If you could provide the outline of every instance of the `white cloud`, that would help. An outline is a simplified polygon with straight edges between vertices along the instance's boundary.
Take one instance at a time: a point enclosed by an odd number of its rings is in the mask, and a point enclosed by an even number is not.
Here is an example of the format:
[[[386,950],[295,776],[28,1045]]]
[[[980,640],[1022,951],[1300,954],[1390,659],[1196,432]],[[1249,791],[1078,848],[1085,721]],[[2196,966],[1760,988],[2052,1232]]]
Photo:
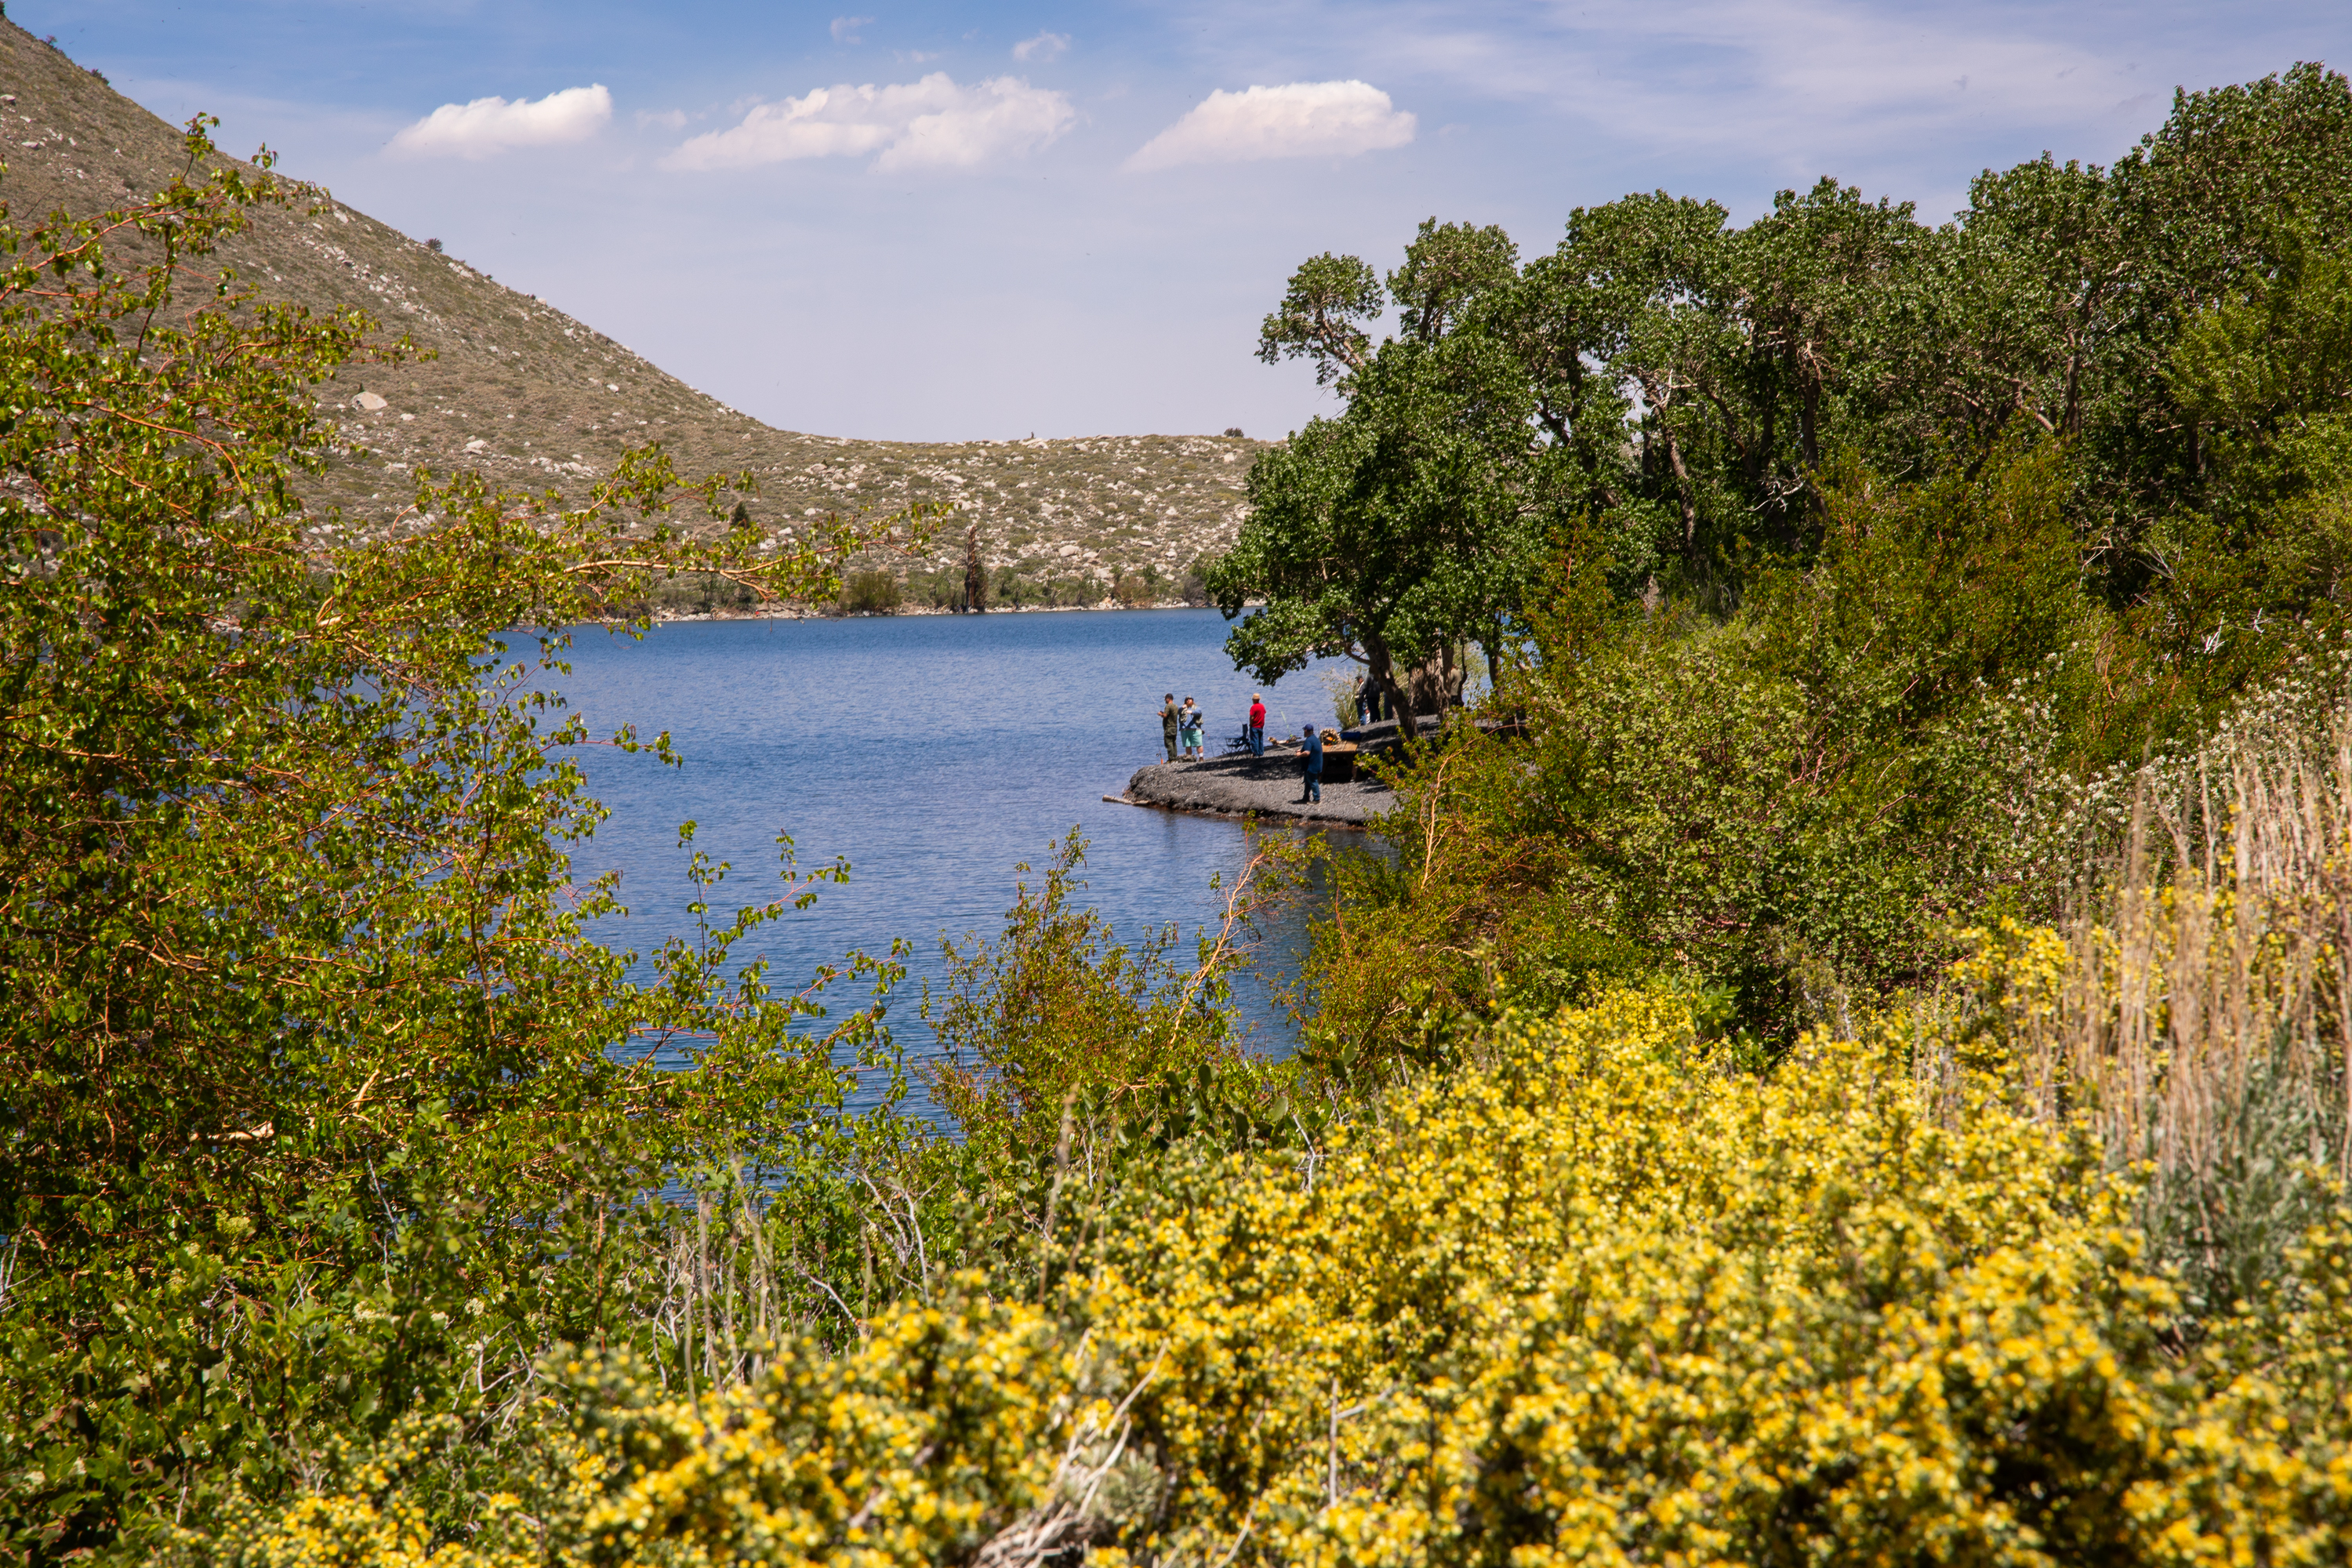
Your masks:
[[[1251,87],[1238,93],[1219,89],[1132,154],[1124,167],[1138,173],[1192,163],[1234,162],[1293,156],[1348,156],[1406,144],[1413,138],[1417,120],[1412,113],[1395,110],[1388,94],[1360,80]]]
[[[674,109],[662,111],[638,110],[635,116],[635,122],[640,129],[659,127],[673,131],[683,130],[689,119],[683,110]]]
[[[803,158],[878,154],[874,167],[886,172],[924,168],[963,168],[1041,149],[1060,135],[1076,118],[1065,93],[1033,88],[1025,80],[1003,76],[962,87],[940,71],[911,84],[822,88],[802,97],[751,108],[738,125],[689,139],[664,160],[664,167],[682,170],[745,167]]]
[[[462,105],[446,103],[394,135],[389,145],[394,152],[421,155],[452,155],[477,161],[513,148],[563,144],[585,140],[610,121],[613,102],[607,88],[598,84],[560,90],[534,102],[488,96]]]
[[[830,25],[830,35],[836,43],[856,45],[863,42],[858,34],[860,28],[877,20],[872,16],[844,16],[834,18]]]
[[[1068,50],[1071,41],[1070,36],[1043,30],[1038,35],[1013,45],[1012,52],[1016,59],[1025,62],[1046,63],[1057,58]]]

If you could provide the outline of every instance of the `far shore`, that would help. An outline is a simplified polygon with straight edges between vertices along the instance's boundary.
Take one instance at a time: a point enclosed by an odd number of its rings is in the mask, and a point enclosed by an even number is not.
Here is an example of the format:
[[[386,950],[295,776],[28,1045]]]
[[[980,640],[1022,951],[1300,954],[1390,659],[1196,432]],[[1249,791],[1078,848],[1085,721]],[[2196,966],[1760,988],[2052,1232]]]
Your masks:
[[[884,611],[846,611],[829,607],[782,605],[772,606],[695,612],[656,610],[650,618],[661,624],[743,620],[824,620],[957,616],[975,613],[929,606],[905,605]],[[1202,609],[1213,607],[1174,599],[1137,605],[1107,600],[1085,605],[994,606],[978,614],[989,616],[1044,613]],[[1259,601],[1247,601],[1245,607],[1258,607]]]

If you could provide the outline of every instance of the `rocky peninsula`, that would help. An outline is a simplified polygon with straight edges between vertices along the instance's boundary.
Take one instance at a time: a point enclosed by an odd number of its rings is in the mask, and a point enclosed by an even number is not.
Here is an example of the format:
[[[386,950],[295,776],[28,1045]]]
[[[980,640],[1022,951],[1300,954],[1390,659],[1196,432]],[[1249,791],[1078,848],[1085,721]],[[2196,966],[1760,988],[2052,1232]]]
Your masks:
[[[1395,805],[1395,796],[1385,784],[1369,778],[1324,784],[1319,803],[1301,804],[1302,784],[1301,763],[1296,751],[1270,749],[1263,760],[1245,754],[1148,765],[1134,773],[1124,793],[1106,799],[1186,813],[1239,817],[1252,815],[1318,826],[1361,828]]]

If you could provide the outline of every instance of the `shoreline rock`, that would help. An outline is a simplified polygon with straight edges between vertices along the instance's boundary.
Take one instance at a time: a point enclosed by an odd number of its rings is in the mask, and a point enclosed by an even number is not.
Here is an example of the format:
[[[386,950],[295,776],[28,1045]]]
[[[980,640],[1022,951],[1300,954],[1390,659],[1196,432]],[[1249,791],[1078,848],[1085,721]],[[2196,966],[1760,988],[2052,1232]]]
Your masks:
[[[1395,795],[1387,786],[1370,779],[1324,784],[1320,804],[1299,804],[1303,778],[1297,752],[1270,752],[1263,761],[1245,755],[1150,764],[1133,773],[1123,795],[1105,796],[1107,800],[1190,814],[1240,818],[1250,815],[1312,826],[1363,829],[1395,805]]]

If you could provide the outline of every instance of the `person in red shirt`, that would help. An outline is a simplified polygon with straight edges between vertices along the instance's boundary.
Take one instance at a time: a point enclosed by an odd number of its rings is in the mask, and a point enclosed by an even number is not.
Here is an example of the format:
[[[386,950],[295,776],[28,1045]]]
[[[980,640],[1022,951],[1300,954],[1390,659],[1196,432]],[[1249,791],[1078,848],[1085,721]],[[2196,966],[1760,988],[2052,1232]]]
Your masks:
[[[1260,694],[1254,691],[1248,719],[1249,739],[1254,756],[1263,759],[1266,711]]]

